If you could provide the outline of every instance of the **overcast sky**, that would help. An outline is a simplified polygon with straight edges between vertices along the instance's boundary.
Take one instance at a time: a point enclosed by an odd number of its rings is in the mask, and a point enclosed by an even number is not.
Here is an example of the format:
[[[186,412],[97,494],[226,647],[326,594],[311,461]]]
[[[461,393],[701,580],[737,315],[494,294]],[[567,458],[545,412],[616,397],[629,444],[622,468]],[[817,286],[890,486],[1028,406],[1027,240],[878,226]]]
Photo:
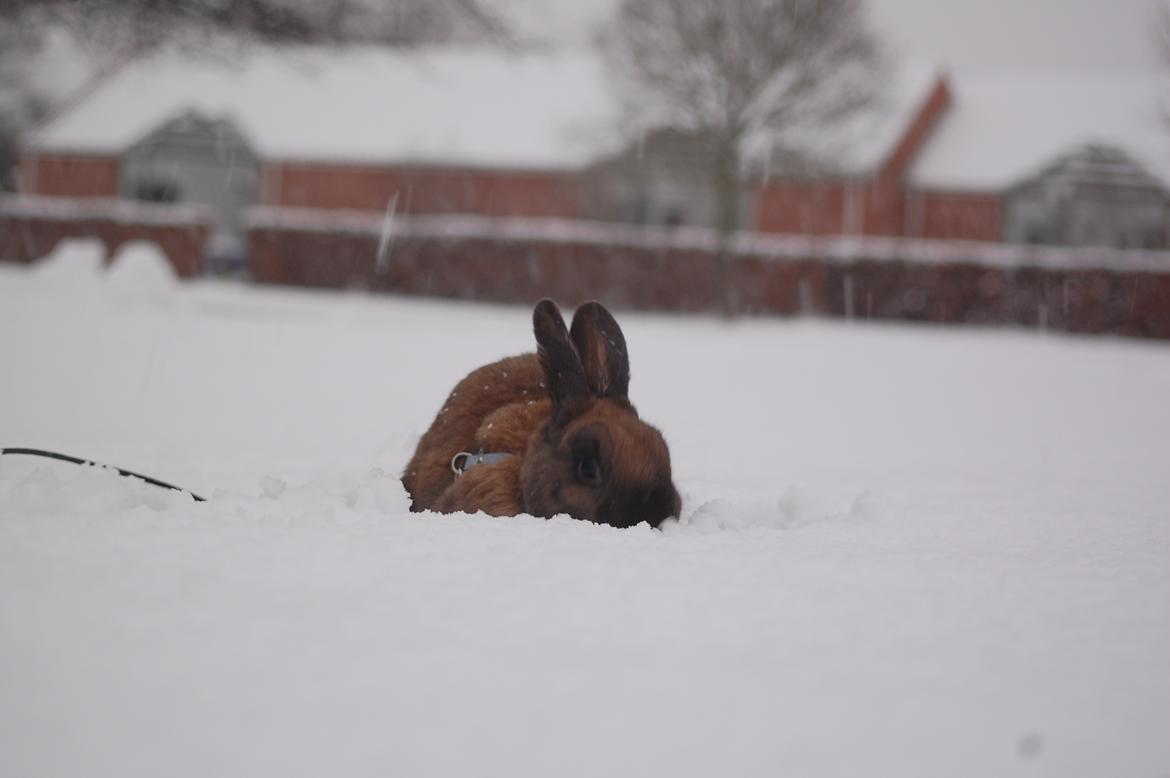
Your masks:
[[[909,59],[930,61],[957,68],[1044,68],[1110,70],[1160,67],[1151,33],[1154,0],[866,0],[874,26],[894,51]],[[526,25],[564,41],[585,40],[590,26],[604,19],[617,5],[619,0],[494,0],[522,17]]]

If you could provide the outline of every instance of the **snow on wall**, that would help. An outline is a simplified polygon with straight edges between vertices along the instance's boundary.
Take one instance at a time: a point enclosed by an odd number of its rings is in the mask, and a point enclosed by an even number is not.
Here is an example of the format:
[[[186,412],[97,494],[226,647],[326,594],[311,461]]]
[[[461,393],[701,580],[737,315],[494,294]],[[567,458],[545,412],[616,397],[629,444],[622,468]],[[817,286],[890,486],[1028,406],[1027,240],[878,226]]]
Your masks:
[[[92,220],[105,220],[121,223],[134,223],[158,225],[204,225],[213,219],[213,212],[204,205],[187,203],[169,204],[140,202],[116,198],[76,198],[22,195],[18,196],[0,196],[0,217],[52,220],[66,222]]]
[[[720,273],[713,234],[700,230],[676,231],[574,222],[415,217],[398,220],[351,213],[343,226],[296,211],[256,212],[249,236],[249,269],[254,280],[264,283],[517,303],[551,297],[573,305],[593,298],[624,309],[705,312],[730,308],[749,315],[803,315],[1020,327],[1170,339],[1170,255],[1042,251],[984,243],[758,236],[741,236],[727,275]]]
[[[27,263],[49,254],[60,241],[75,238],[94,238],[103,242],[109,255],[127,241],[144,240],[158,244],[179,276],[190,278],[200,274],[206,241],[213,216],[205,206],[185,204],[158,204],[109,199],[85,198],[16,197],[0,199],[0,261]]]
[[[389,224],[383,216],[366,212],[261,207],[251,210],[248,222],[251,228],[381,235],[386,228],[401,236],[463,238],[679,249],[697,251],[714,251],[719,243],[715,231],[697,227],[664,228],[572,220],[480,217],[476,216],[424,216],[396,217]],[[1032,267],[1076,269],[1170,271],[1170,252],[1082,247],[1054,247],[973,241],[948,241],[908,238],[777,235],[744,232],[736,236],[731,248],[734,255],[800,259],[816,258],[841,265],[859,261],[902,261],[920,264],[943,264],[961,262],[996,268]]]

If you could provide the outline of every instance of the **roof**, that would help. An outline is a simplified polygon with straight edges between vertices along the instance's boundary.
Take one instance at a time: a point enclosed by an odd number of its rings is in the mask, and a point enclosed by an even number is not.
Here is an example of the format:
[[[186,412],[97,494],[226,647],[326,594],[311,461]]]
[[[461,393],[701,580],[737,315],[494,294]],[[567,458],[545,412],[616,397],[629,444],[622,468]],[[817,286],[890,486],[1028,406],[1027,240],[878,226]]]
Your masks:
[[[968,73],[958,72],[951,77],[952,103],[910,168],[910,184],[920,188],[965,191],[999,192],[1009,189],[1070,152],[1094,143],[1122,149],[1164,183],[1170,182],[1170,129],[1163,114],[1165,93],[1158,73]]]
[[[352,47],[343,49],[305,48],[290,50],[262,49],[230,59],[194,59],[188,54],[169,52],[125,66],[31,137],[28,147],[37,152],[117,155],[179,117],[197,115],[208,121],[230,119],[262,158],[313,161],[407,163],[514,168],[576,169],[623,147],[618,103],[599,58],[585,50],[519,54],[486,47],[399,49]],[[875,171],[890,154],[927,97],[938,75],[932,67],[899,67],[886,82],[886,92],[872,108],[831,129],[790,133],[777,143],[809,149],[817,158],[832,159],[834,172],[859,175]],[[748,140],[748,154],[766,168],[767,135]]]
[[[149,155],[154,153],[159,144],[183,147],[193,146],[204,148],[209,145],[214,146],[216,153],[222,156],[230,154],[232,158],[242,155],[251,157],[254,153],[250,143],[229,119],[211,119],[194,112],[187,112],[174,117],[140,138],[122,152],[129,154],[136,152]]]
[[[619,102],[596,55],[586,49],[519,53],[486,47],[392,49],[369,47],[257,49],[230,59],[194,59],[188,54],[168,52],[129,65],[107,78],[29,139],[33,152],[119,154],[175,118],[190,114],[233,121],[262,159],[565,170],[579,169],[622,148]],[[1122,149],[1162,182],[1170,184],[1170,132],[1162,112],[1166,105],[1159,73],[959,72],[948,75],[952,102],[908,169],[912,187],[984,192],[1007,191],[1075,149],[1098,143]],[[875,173],[892,153],[938,83],[939,71],[927,63],[902,63],[888,74],[885,93],[873,108],[831,128],[807,129],[777,137],[762,133],[746,140],[745,157],[766,178],[788,175],[791,156],[767,150],[802,148],[831,173],[856,177]]]
[[[377,47],[353,47],[342,49],[259,49],[229,60],[194,59],[171,51],[124,67],[32,136],[28,148],[38,152],[118,154],[174,117],[193,112],[214,119],[231,119],[262,158],[344,162],[397,162],[513,168],[575,168],[583,165],[615,144],[613,110],[599,62],[590,56],[567,53],[520,54],[485,48],[386,49]]]
[[[925,106],[942,75],[934,65],[922,62],[905,62],[890,68],[881,79],[881,91],[871,105],[831,127],[817,126],[802,127],[777,135],[763,131],[748,139],[746,152],[755,167],[762,168],[764,179],[807,170],[810,164],[825,173],[848,176],[875,175],[894,152],[908,130]],[[795,158],[785,162],[779,149],[791,149],[797,152]]]
[[[1041,185],[1054,181],[1060,186],[1069,186],[1081,182],[1114,191],[1122,189],[1163,193],[1166,188],[1162,181],[1153,176],[1123,150],[1112,146],[1096,144],[1089,144],[1064,155],[1032,176],[1018,184],[1017,188]]]

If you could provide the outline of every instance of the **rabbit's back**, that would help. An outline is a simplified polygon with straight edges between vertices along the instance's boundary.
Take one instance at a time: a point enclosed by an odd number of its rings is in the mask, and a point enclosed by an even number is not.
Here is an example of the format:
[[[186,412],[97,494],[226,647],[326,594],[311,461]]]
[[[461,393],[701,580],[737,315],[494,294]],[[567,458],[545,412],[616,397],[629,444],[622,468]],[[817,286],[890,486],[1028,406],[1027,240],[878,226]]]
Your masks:
[[[479,467],[462,477],[478,480],[490,475],[510,483],[497,485],[496,492],[510,491],[514,479],[517,496],[519,465],[532,431],[547,421],[550,409],[542,368],[535,353],[502,359],[473,371],[452,390],[427,431],[422,437],[403,476],[403,484],[412,497],[412,510],[490,510],[486,505],[464,505],[452,494],[444,495],[457,479],[450,466],[452,457],[461,452],[507,453],[515,455],[515,461]]]

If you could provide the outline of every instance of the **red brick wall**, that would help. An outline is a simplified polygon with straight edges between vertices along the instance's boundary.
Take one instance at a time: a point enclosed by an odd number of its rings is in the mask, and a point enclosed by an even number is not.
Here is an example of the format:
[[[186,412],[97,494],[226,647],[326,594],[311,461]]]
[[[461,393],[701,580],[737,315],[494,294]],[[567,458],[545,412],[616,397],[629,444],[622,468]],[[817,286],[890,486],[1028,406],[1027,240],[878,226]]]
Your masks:
[[[918,237],[946,240],[969,240],[1000,241],[1002,236],[1002,202],[997,195],[926,192],[913,192],[907,195],[901,185],[883,179],[868,185],[858,185],[851,196],[848,186],[840,183],[770,186],[760,190],[757,200],[757,231],[774,233],[829,235],[851,234]],[[852,225],[847,211],[851,208],[857,208]],[[851,206],[849,197],[857,198]]]
[[[26,194],[73,197],[78,198],[105,197],[116,197],[118,189],[118,163],[114,157],[55,155],[32,155],[22,160],[22,184]]]
[[[898,236],[903,233],[905,221],[904,212],[906,197],[905,187],[901,180],[888,176],[883,176],[879,181],[866,189],[864,204],[864,220],[862,234],[882,236]]]
[[[849,314],[858,319],[881,319],[1023,327],[1092,334],[1111,334],[1170,339],[1170,261],[1166,271],[1019,267],[993,267],[959,260],[942,263],[867,261],[829,267],[824,288],[829,294],[823,305],[833,316]]]
[[[338,288],[351,288],[497,302],[529,303],[548,295],[569,306],[594,298],[624,308],[684,311],[717,311],[721,307],[718,266],[711,247],[672,240],[669,232],[634,235],[615,230],[613,242],[570,228],[559,237],[523,238],[518,233],[416,232],[395,237],[391,258],[378,267],[378,228],[329,231],[320,225],[300,226],[257,226],[251,231],[249,249],[252,277],[259,282]],[[916,244],[915,254],[932,254],[926,261],[903,261],[903,244],[885,242],[886,258],[837,261],[816,253],[820,242],[778,253],[763,240],[731,261],[730,296],[738,312],[790,315],[808,312],[827,316],[1025,327],[1170,339],[1170,255],[1165,255],[1166,269],[1124,271],[982,264],[970,259],[981,250],[974,244]],[[1096,259],[1124,266],[1127,257],[1102,254]]]
[[[390,168],[290,163],[275,163],[266,170],[265,204],[312,208],[384,211],[393,196],[398,195],[396,208],[399,213],[424,214],[445,214],[458,213],[490,216],[577,217],[579,204],[579,184],[576,175],[549,172]]]
[[[494,302],[529,302],[548,296],[570,306],[595,298],[619,307],[656,310],[707,311],[720,309],[718,273],[710,251],[685,245],[669,248],[623,244],[603,244],[586,240],[523,240],[478,236],[401,236],[394,239],[391,258],[380,269],[376,260],[379,236],[374,232],[326,231],[318,228],[257,227],[248,234],[251,277],[258,282],[334,288],[364,288],[372,290]],[[742,258],[733,265],[733,296],[740,311],[797,314],[809,292],[819,287],[822,269],[800,259],[777,264],[762,256]]]
[[[761,232],[794,234],[833,235],[850,234],[896,236],[903,232],[905,194],[901,183],[888,179],[850,184],[837,181],[802,184],[771,185],[761,188],[757,195],[756,229]]]
[[[770,185],[761,188],[757,195],[756,230],[763,232],[822,235],[843,233],[844,229],[845,211],[845,188],[839,182],[801,185]]]
[[[27,209],[13,208],[0,204],[0,261],[28,264],[48,254],[64,238],[97,237],[107,246],[107,258],[111,257],[122,244],[132,240],[147,240],[156,243],[167,256],[179,276],[186,278],[200,276],[205,245],[209,232],[210,220],[175,219],[167,221],[156,219],[135,220],[114,212],[117,206],[111,203],[109,214],[100,213],[101,208],[92,208],[90,213],[64,218],[50,214],[36,215]],[[168,206],[135,205],[135,209],[147,209],[147,213],[167,214]]]
[[[947,240],[969,240],[1000,241],[1002,234],[1002,202],[998,196],[981,194],[934,192],[917,192],[910,195],[908,205],[907,236]]]

